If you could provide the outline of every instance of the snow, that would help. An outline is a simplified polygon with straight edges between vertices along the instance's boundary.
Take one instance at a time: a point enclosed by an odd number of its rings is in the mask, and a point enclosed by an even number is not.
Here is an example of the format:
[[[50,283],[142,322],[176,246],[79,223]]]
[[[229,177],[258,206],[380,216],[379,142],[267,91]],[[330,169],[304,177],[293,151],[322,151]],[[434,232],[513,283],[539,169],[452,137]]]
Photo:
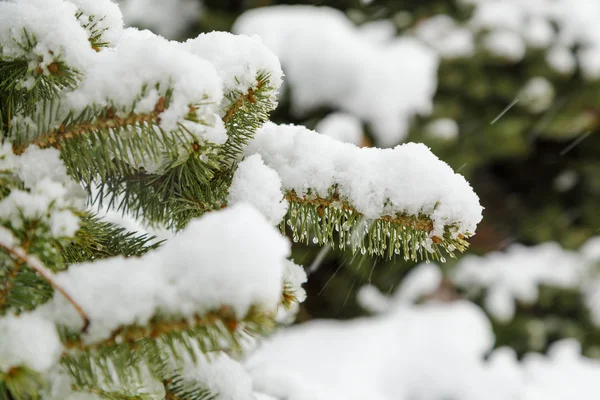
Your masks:
[[[314,320],[282,331],[269,340],[245,363],[253,377],[255,389],[279,399],[298,400],[357,400],[366,398],[380,400],[445,399],[480,400],[530,399],[561,400],[567,398],[590,400],[597,398],[597,378],[600,373],[600,361],[581,357],[578,343],[571,339],[561,340],[552,345],[547,355],[528,354],[520,362],[511,348],[492,349],[494,338],[490,323],[478,307],[466,301],[457,301],[450,303],[429,302],[421,305],[397,304],[385,314],[348,321]]]
[[[355,144],[356,145],[361,145],[364,140],[362,124],[360,119],[351,114],[340,112],[336,112],[328,115],[317,123],[315,127],[315,131],[333,138],[342,142]]]
[[[165,96],[167,90],[172,88],[172,96],[169,106],[160,115],[160,127],[167,131],[176,130],[180,124],[197,137],[199,142],[208,142],[220,145],[226,141],[227,135],[218,113],[223,96],[222,82],[212,64],[182,49],[178,46],[160,37],[144,32],[128,29],[112,51],[103,51],[95,55],[94,64],[88,69],[80,85],[74,91],[64,95],[67,108],[78,111],[91,104],[101,107],[113,106],[118,115],[128,116],[132,109],[132,104],[136,105],[135,109],[137,113],[152,112],[160,95]],[[199,119],[208,121],[208,125],[193,123],[183,118],[190,112],[189,106],[202,104],[196,111]],[[151,89],[142,94],[142,87],[155,88],[159,90]]]
[[[560,46],[555,46],[548,50],[546,57],[546,61],[554,70],[563,74],[570,74],[574,72],[576,67],[576,60],[574,56],[568,48]]]
[[[191,387],[195,383],[204,388],[210,389],[212,393],[218,394],[214,400],[254,400],[252,389],[252,379],[240,363],[232,359],[227,355],[223,353],[210,354],[205,355],[195,347],[196,360],[191,360],[189,356],[184,353],[185,362],[182,371],[182,377]],[[189,345],[194,346],[193,342]],[[175,366],[179,365],[178,361]]]
[[[390,314],[344,322],[323,320],[310,322],[287,329],[279,333],[247,361],[246,366],[252,374],[257,389],[272,396],[294,400],[380,399],[447,398],[464,394],[461,399],[481,399],[485,391],[468,394],[469,383],[485,377],[481,357],[491,348],[493,341],[490,325],[485,316],[476,306],[466,302],[458,302],[450,305],[432,304],[416,307],[400,307]]]
[[[366,39],[372,42],[382,44],[391,40],[395,37],[397,29],[392,20],[381,19],[381,20],[371,21],[364,23],[358,27],[359,34]]]
[[[245,93],[251,88],[256,89],[257,77],[259,73],[265,73],[269,75],[270,85],[274,87],[274,97],[282,83],[283,74],[279,60],[262,42],[259,36],[236,35],[226,32],[211,32],[202,34],[183,43],[183,48],[192,53],[212,63],[223,82],[225,92],[235,91]]]
[[[31,314],[23,314],[19,316],[7,315],[0,318],[0,358],[0,372],[7,372],[14,367],[25,366],[35,371],[42,372],[46,370],[56,363],[62,351],[62,346],[54,324],[48,321]]]
[[[587,48],[580,51],[579,56],[579,60],[581,67],[583,75],[590,80],[596,80],[600,79],[600,44],[593,48]]]
[[[545,285],[561,288],[581,288],[585,302],[596,324],[600,326],[600,275],[595,272],[594,258],[589,256],[597,249],[597,239],[593,238],[583,246],[581,254],[562,249],[557,243],[546,243],[531,247],[520,245],[513,245],[505,252],[492,252],[483,257],[468,256],[463,258],[454,271],[453,280],[457,286],[471,290],[486,289],[484,305],[491,315],[501,321],[510,321],[514,316],[517,301],[522,303],[531,304],[537,300],[539,285]]]
[[[425,130],[427,134],[431,137],[438,139],[447,141],[451,141],[457,139],[459,132],[459,128],[458,124],[455,120],[448,118],[440,118],[432,121],[426,125]]]
[[[494,40],[486,39],[488,48],[492,48],[496,54],[502,54],[512,61],[521,60],[520,49],[522,45],[517,38],[522,38],[533,48],[544,48],[555,46],[548,54],[547,62],[560,73],[571,73],[574,68],[574,56],[568,49],[576,45],[582,47],[578,52],[578,60],[581,65],[585,77],[592,81],[600,78],[600,28],[597,22],[597,17],[600,13],[600,2],[585,0],[531,0],[527,1],[515,0],[471,0],[467,2],[475,5],[475,12],[468,25],[479,31],[490,31]],[[510,46],[515,47],[514,52],[509,52]]]
[[[234,174],[227,199],[228,205],[233,205],[238,203],[247,202],[251,204],[264,215],[271,224],[276,225],[281,221],[287,212],[288,202],[284,198],[281,181],[276,171],[265,165],[260,155],[256,154],[248,157],[240,163]]]
[[[29,69],[32,75],[38,66],[44,74],[49,74],[48,65],[57,60],[64,61],[69,67],[82,71],[89,62],[94,52],[88,41],[88,36],[75,17],[77,9],[71,2],[60,0],[12,0],[0,2],[0,54],[3,58],[14,59],[26,59],[29,63]],[[31,36],[35,36],[37,42],[33,50],[24,49],[20,46],[26,39],[22,34],[24,30]]]
[[[560,173],[554,180],[553,185],[555,189],[560,192],[565,192],[570,190],[579,182],[579,177],[576,171],[572,170],[565,170]]]
[[[281,60],[291,91],[292,111],[299,117],[318,107],[331,107],[344,112],[354,114],[372,127],[377,144],[384,146],[393,146],[406,137],[410,120],[416,114],[429,114],[432,108],[432,98],[436,89],[438,58],[434,52],[413,38],[406,37],[380,42],[374,41],[351,23],[342,12],[326,7],[294,6],[278,6],[254,9],[246,12],[234,23],[233,31],[237,33],[258,34],[264,42]]]
[[[115,258],[73,265],[67,271],[57,274],[55,279],[81,306],[91,320],[91,324],[85,336],[85,341],[92,342],[109,337],[112,331],[122,325],[145,324],[158,313],[181,318],[203,315],[224,305],[230,307],[238,318],[245,316],[250,306],[255,305],[267,311],[275,312],[280,300],[285,263],[290,251],[290,243],[257,211],[247,204],[239,204],[218,212],[214,212],[192,222],[178,235],[157,250],[139,258]],[[55,296],[50,303],[42,307],[42,313],[58,323],[76,329],[81,327],[81,321],[70,305],[60,296]]]
[[[452,18],[446,15],[436,15],[421,22],[416,26],[414,34],[419,38],[431,46],[444,58],[453,58],[468,57],[472,55],[475,47],[473,33],[467,28],[459,26]]]
[[[285,264],[283,275],[283,280],[286,286],[288,286],[292,293],[294,293],[296,299],[298,303],[304,302],[306,298],[306,291],[302,286],[307,280],[307,275],[303,267],[293,262],[288,260]]]
[[[426,214],[430,216],[434,225],[433,235],[441,236],[445,226],[456,225],[459,233],[474,232],[477,224],[482,219],[482,208],[476,195],[466,180],[433,154],[425,145],[410,143],[398,146],[393,149],[359,148],[351,144],[343,143],[300,126],[274,124],[267,122],[257,133],[246,149],[246,155],[260,154],[266,165],[276,170],[280,177],[285,191],[294,190],[298,196],[305,196],[310,188],[313,196],[327,198],[331,187],[336,185],[341,198],[348,201],[356,210],[370,219],[376,219],[382,216],[403,213],[410,215]]]
[[[442,280],[442,275],[440,270],[435,264],[420,264],[411,271],[403,280],[395,295],[396,302],[400,303],[409,304],[415,302],[420,298],[431,294],[439,288]]]
[[[531,78],[525,85],[519,94],[520,105],[524,105],[531,111],[537,113],[545,111],[552,105],[555,95],[554,86],[546,78],[539,76]]]
[[[2,169],[11,172],[23,182],[24,190],[12,189],[10,193],[0,201],[0,219],[12,229],[21,229],[27,219],[36,219],[46,223],[51,231],[53,237],[72,237],[79,228],[79,218],[73,213],[72,208],[82,208],[86,200],[85,191],[67,175],[67,170],[60,158],[58,150],[54,149],[41,150],[36,146],[31,146],[20,156],[13,155],[9,142],[3,144],[0,153],[2,158],[0,162]]]
[[[198,0],[120,0],[119,2],[126,24],[130,26],[137,26],[148,29],[169,39],[176,39],[181,37],[195,22],[199,21],[203,11],[202,3]]]
[[[485,48],[493,54],[499,57],[502,57],[512,62],[517,62],[523,59],[526,53],[526,44],[519,34],[516,33],[509,30],[502,30],[498,29],[489,33],[484,37],[483,41]]]

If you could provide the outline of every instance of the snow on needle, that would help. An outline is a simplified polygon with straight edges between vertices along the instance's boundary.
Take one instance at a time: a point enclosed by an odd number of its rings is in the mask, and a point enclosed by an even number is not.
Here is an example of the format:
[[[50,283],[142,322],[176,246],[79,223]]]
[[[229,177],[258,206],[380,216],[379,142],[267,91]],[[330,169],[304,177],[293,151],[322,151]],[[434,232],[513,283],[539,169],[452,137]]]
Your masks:
[[[491,125],[498,121],[501,117],[513,107],[519,100],[517,97],[516,99],[505,108],[490,124]]]

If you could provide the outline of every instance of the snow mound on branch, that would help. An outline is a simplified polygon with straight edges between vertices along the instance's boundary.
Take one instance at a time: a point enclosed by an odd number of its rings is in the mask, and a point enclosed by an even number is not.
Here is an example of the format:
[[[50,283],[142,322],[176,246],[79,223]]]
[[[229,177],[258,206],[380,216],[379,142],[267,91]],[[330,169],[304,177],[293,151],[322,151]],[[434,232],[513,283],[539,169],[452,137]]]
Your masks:
[[[88,65],[94,53],[88,40],[88,34],[75,17],[77,8],[73,3],[61,0],[12,0],[0,2],[0,57],[11,59],[25,59],[29,61],[30,71],[34,71],[37,67],[41,68],[43,73],[48,74],[48,66],[55,61],[62,61],[70,67],[81,71]],[[30,39],[34,37],[37,43],[32,53],[21,45],[27,43],[24,31],[28,33]]]
[[[200,140],[218,144],[224,143],[228,139],[218,111],[223,97],[222,82],[213,65],[205,60],[182,49],[173,43],[152,34],[128,29],[120,39],[114,50],[101,52],[95,55],[94,65],[88,68],[81,83],[76,89],[65,96],[66,107],[78,111],[91,104],[101,107],[113,106],[118,111],[126,108],[128,115],[131,104],[136,104],[135,113],[145,113],[153,111],[160,97],[168,88],[172,88],[172,98],[169,105],[160,116],[160,125],[163,130],[170,131],[176,129],[180,123],[185,123],[184,118],[190,111],[189,106],[202,103],[199,118],[210,122],[210,126],[199,124],[186,124],[186,128]],[[144,97],[140,98],[141,91],[144,86],[150,88]],[[159,84],[161,93],[154,89]]]
[[[239,164],[232,181],[227,200],[228,204],[231,205],[243,202],[248,202],[255,206],[273,225],[278,224],[283,218],[287,212],[288,204],[283,195],[281,181],[277,172],[265,165],[260,155],[256,154],[247,158]]]
[[[246,11],[234,24],[233,31],[237,33],[258,34],[266,44],[281,60],[287,79],[292,88],[291,99],[294,113],[300,116],[317,107],[331,107],[356,115],[371,125],[379,145],[394,146],[407,136],[410,119],[416,114],[429,114],[432,109],[432,100],[437,84],[438,57],[434,52],[413,38],[399,38],[382,42],[373,42],[347,19],[342,12],[326,7],[294,6],[275,6]]]
[[[0,372],[6,372],[13,367],[26,366],[38,372],[45,371],[57,362],[62,351],[62,345],[55,327],[53,323],[33,315],[25,314],[19,316],[7,316],[0,318],[0,363]]]
[[[424,145],[412,143],[400,145],[392,149],[360,148],[348,143],[343,143],[300,126],[274,124],[269,122],[261,128],[246,149],[246,154],[260,154],[266,165],[277,171],[286,190],[293,190],[300,196],[306,195],[310,188],[312,195],[327,198],[331,187],[335,185],[342,199],[346,200],[359,212],[373,220],[382,216],[399,214],[417,215],[421,213],[430,216],[434,224],[433,235],[442,236],[445,226],[456,225],[460,233],[473,233],[482,216],[482,209],[477,196],[464,177],[455,173],[447,164],[440,160]]]
[[[158,312],[175,317],[201,316],[224,305],[231,307],[237,317],[242,318],[253,304],[275,313],[280,300],[285,263],[290,251],[290,244],[258,211],[246,204],[240,204],[221,211],[211,213],[190,223],[182,233],[176,236],[156,251],[137,259],[114,258],[90,263],[77,264],[56,276],[56,280],[81,306],[91,320],[91,325],[85,339],[90,342],[109,337],[112,331],[122,325],[145,324]],[[56,322],[76,329],[81,326],[81,321],[71,305],[60,296],[55,296],[43,312]]]
[[[360,400],[365,399],[388,400],[435,399],[481,400],[530,399],[561,400],[568,398],[591,400],[597,398],[597,378],[600,374],[600,361],[582,357],[578,343],[570,338],[552,344],[547,355],[528,354],[520,362],[511,348],[492,349],[494,341],[491,325],[481,310],[473,304],[463,301],[451,303],[428,303],[417,306],[398,304],[386,314],[344,322],[328,320],[313,321],[284,330],[267,342],[247,361],[246,366],[253,376],[255,389],[279,399],[300,400]]]
[[[262,42],[259,36],[236,35],[226,32],[211,32],[202,34],[183,43],[183,47],[188,51],[212,63],[223,82],[225,92],[234,91],[245,93],[250,88],[256,89],[257,78],[260,72],[269,75],[270,84],[278,90],[282,83],[283,74],[279,60]]]

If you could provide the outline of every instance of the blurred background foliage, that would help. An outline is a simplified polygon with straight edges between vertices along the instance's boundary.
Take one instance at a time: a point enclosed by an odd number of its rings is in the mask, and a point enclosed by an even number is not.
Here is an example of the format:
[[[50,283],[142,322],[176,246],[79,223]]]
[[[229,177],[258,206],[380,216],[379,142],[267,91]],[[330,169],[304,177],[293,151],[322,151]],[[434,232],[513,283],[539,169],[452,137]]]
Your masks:
[[[571,70],[558,71],[546,61],[548,46],[527,46],[524,57],[515,61],[488,52],[481,40],[486,31],[478,31],[474,34],[475,46],[473,55],[442,57],[438,73],[438,85],[432,114],[414,118],[407,141],[425,142],[436,155],[466,177],[480,197],[485,210],[484,218],[471,242],[470,253],[481,254],[501,250],[515,242],[531,245],[553,240],[568,249],[576,249],[600,231],[600,79],[586,79],[576,62]],[[295,245],[293,259],[309,268],[308,297],[299,316],[299,322],[313,318],[352,318],[365,313],[357,302],[356,293],[366,282],[375,285],[384,293],[391,293],[415,264],[400,260],[379,260],[311,246]],[[450,16],[456,23],[472,29],[465,23],[473,14],[473,6],[464,1],[412,0],[321,0],[202,0],[202,13],[177,39],[183,39],[211,30],[230,30],[236,19],[246,10],[281,4],[307,4],[340,9],[357,25],[384,20],[392,21],[398,35],[413,35],[424,22],[439,15]],[[535,305],[519,304],[514,320],[505,323],[493,320],[498,346],[509,345],[520,354],[530,351],[545,351],[549,344],[561,338],[576,337],[582,344],[584,354],[600,357],[600,329],[594,326],[577,290],[546,287],[541,288],[539,300]],[[337,110],[318,109],[300,119],[291,112],[289,93],[283,93],[279,107],[271,118],[277,122],[300,123],[312,128],[326,115]],[[446,280],[440,288],[440,298],[445,299],[467,296],[481,305],[482,294],[466,294]],[[432,134],[431,123],[440,119],[449,119],[455,122],[458,133]],[[549,82],[550,90],[523,94],[524,87],[537,78],[538,88]],[[543,337],[532,331],[538,323],[546,326]],[[369,128],[364,126],[366,142],[375,142]],[[449,272],[454,265],[452,260],[442,267]],[[579,50],[576,45],[567,49],[574,54]]]

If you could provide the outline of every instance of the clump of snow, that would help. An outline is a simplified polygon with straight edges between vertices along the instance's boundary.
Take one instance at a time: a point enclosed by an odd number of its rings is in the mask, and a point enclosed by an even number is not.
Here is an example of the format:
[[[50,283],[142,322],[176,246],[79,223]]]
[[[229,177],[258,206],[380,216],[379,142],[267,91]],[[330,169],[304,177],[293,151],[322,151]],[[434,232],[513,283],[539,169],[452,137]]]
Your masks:
[[[188,341],[187,346],[192,349],[195,356],[193,360],[188,351],[181,351],[181,359],[175,359],[171,360],[172,367],[174,371],[180,370],[182,381],[182,386],[191,388],[200,387],[209,390],[216,395],[215,400],[254,400],[252,389],[252,379],[240,363],[232,359],[225,353],[217,353],[203,354],[194,341]]]
[[[459,302],[452,304],[429,304],[417,307],[400,307],[390,314],[345,322],[324,320],[313,321],[284,330],[267,343],[245,364],[254,377],[255,388],[274,397],[297,400],[348,399],[406,400],[416,398],[452,398],[456,396],[464,400],[490,398],[482,386],[471,392],[472,382],[489,379],[482,357],[494,345],[491,327],[484,314],[475,305],[465,302]]]
[[[320,133],[331,137],[342,142],[360,145],[364,140],[362,124],[359,118],[351,114],[338,112],[327,115],[316,125],[315,130]]]
[[[579,60],[583,74],[583,75],[590,80],[596,80],[600,79],[600,44],[595,48],[591,48],[589,47],[580,51],[579,54]]]
[[[429,114],[432,108],[432,98],[436,90],[438,58],[434,52],[413,38],[398,38],[380,43],[373,42],[348,20],[342,12],[326,7],[294,6],[278,6],[255,9],[245,12],[235,23],[233,29],[235,33],[258,34],[264,42],[280,59],[287,78],[286,82],[291,85],[291,99],[293,112],[300,116],[313,109],[324,106],[338,109],[355,115],[371,125],[378,145],[391,146],[398,143],[407,135],[410,118],[416,114]]]
[[[495,252],[482,257],[469,256],[462,259],[455,271],[453,279],[458,286],[471,289],[486,288],[485,309],[501,322],[511,320],[514,316],[517,301],[530,304],[537,300],[540,284],[560,288],[581,288],[587,306],[595,322],[600,325],[600,277],[595,271],[593,262],[580,254],[565,250],[555,243],[546,243],[533,247],[527,247],[520,245],[513,245],[505,252]],[[586,244],[583,249],[594,247],[590,244]],[[587,243],[594,243],[593,238]]]
[[[0,361],[0,372],[6,372],[14,367],[25,366],[35,371],[42,372],[50,368],[57,362],[62,351],[62,346],[56,328],[53,323],[32,314],[23,314],[19,316],[8,315],[0,318]]]
[[[517,62],[523,59],[526,53],[526,45],[520,35],[509,30],[502,30],[498,29],[489,33],[484,37],[483,42],[486,49],[496,56],[501,57],[513,62]]]
[[[427,264],[423,263],[411,270],[391,297],[386,296],[378,290],[375,286],[369,285],[364,286],[358,291],[357,299],[361,307],[372,313],[378,314],[391,311],[401,305],[409,305],[414,303],[426,296],[431,295],[440,288],[442,280],[442,273],[438,266],[434,264]]]
[[[297,264],[292,261],[287,261],[285,265],[283,276],[283,281],[286,286],[294,293],[297,302],[303,302],[306,298],[306,291],[302,286],[307,280],[307,276],[305,271],[303,267]]]
[[[300,126],[266,123],[257,133],[246,149],[246,154],[260,154],[266,165],[276,170],[280,177],[285,190],[293,190],[300,196],[307,195],[310,189],[312,196],[328,197],[330,188],[335,185],[342,199],[347,201],[359,212],[372,220],[388,214],[394,216],[399,213],[411,215],[425,214],[431,217],[434,224],[433,235],[441,236],[445,226],[455,225],[460,233],[473,232],[482,217],[482,208],[476,195],[466,180],[433,154],[424,145],[411,143],[397,146],[393,149],[360,148],[348,143],[343,143]]]
[[[468,57],[472,55],[475,47],[473,34],[468,28],[459,26],[452,18],[446,15],[437,15],[420,22],[415,29],[415,35],[431,46],[444,58],[453,58]]]
[[[119,0],[119,2],[124,18],[126,24],[130,26],[136,26],[149,29],[169,39],[176,39],[183,35],[187,29],[199,20],[203,12],[201,0]]]
[[[285,329],[268,341],[247,361],[246,366],[253,376],[255,389],[279,399],[302,400],[360,399],[393,400],[428,399],[494,400],[517,399],[535,399],[558,400],[569,398],[592,400],[597,397],[597,378],[600,374],[600,361],[581,357],[579,344],[571,338],[554,343],[546,356],[538,354],[528,354],[520,362],[511,348],[501,348],[492,350],[494,339],[490,323],[478,307],[468,302],[457,301],[450,303],[427,303],[420,305],[395,304],[384,315],[347,321],[317,320]]]
[[[392,20],[382,19],[383,20],[370,21],[363,24],[358,27],[359,33],[365,38],[375,43],[384,43],[389,41],[395,37],[397,29]]]
[[[537,16],[528,21],[524,31],[524,35],[527,42],[530,46],[537,48],[545,48],[552,44],[554,37],[554,30],[549,20],[542,17]]]
[[[572,170],[565,170],[558,175],[554,180],[553,185],[555,189],[560,192],[565,192],[571,189],[576,185],[579,180],[579,177],[576,171]]]
[[[40,220],[46,223],[54,237],[72,237],[79,228],[79,218],[73,213],[72,208],[82,208],[86,200],[85,191],[74,181],[68,176],[66,168],[60,158],[58,150],[54,149],[41,150],[36,146],[30,146],[20,157],[13,154],[9,143],[5,141],[0,151],[0,162],[1,168],[12,173],[22,181],[25,190],[13,188],[9,194],[0,201],[0,219],[12,229],[21,229],[24,225],[26,220]]]
[[[140,258],[132,259],[116,258],[73,265],[66,271],[56,275],[55,280],[78,302],[89,317],[91,324],[85,338],[90,343],[110,336],[111,332],[122,325],[145,324],[158,313],[175,317],[190,317],[196,315],[203,315],[224,305],[229,306],[238,317],[242,318],[253,304],[275,313],[280,300],[285,263],[290,251],[290,243],[257,211],[247,204],[240,204],[221,211],[211,213],[188,224],[185,230],[157,250]],[[43,307],[42,312],[57,323],[76,328],[81,327],[81,321],[70,304],[60,296],[55,296],[51,302]]]
[[[566,75],[570,74],[574,72],[576,67],[576,60],[574,56],[568,48],[560,46],[555,46],[548,50],[546,57],[546,61],[554,70],[558,72]]]
[[[551,106],[554,99],[555,93],[553,85],[544,77],[537,76],[530,79],[525,85],[519,95],[521,102],[520,104],[526,106],[531,111],[537,113],[543,112]]]
[[[81,71],[88,65],[94,52],[89,44],[87,33],[77,20],[75,16],[77,8],[73,3],[62,0],[9,0],[0,2],[0,57],[8,59],[26,59],[29,63],[29,69],[33,74],[39,66],[44,74],[49,74],[48,66],[52,63],[59,60],[64,62],[70,67]],[[32,50],[23,47],[27,42],[24,32],[31,38],[35,37],[36,43]]]
[[[281,181],[277,172],[265,165],[260,155],[256,154],[248,157],[239,164],[234,174],[227,199],[229,205],[245,202],[250,203],[266,217],[268,221],[274,225],[278,224],[286,214],[288,206],[288,202],[284,198]]]
[[[426,133],[430,136],[434,138],[442,140],[449,141],[455,140],[458,136],[459,132],[459,127],[456,121],[452,119],[448,118],[439,118],[427,124],[425,128]]]
[[[580,64],[585,77],[594,80],[600,78],[600,29],[597,23],[597,15],[600,15],[600,2],[585,0],[537,0],[533,1],[505,0],[503,1],[470,1],[475,7],[475,12],[468,24],[478,31],[490,31],[490,37],[486,38],[486,46],[496,54],[504,56],[510,60],[517,61],[521,59],[521,50],[524,45],[521,41],[525,40],[530,47],[539,48],[555,47],[548,53],[547,61],[553,68],[562,73],[571,73],[575,65],[575,57]],[[575,46],[581,47],[575,56],[570,49]]]
[[[150,112],[154,109],[160,96],[165,96],[167,89],[172,89],[170,105],[160,114],[160,127],[168,132],[182,125],[200,141],[221,144],[226,141],[227,135],[218,113],[223,96],[222,82],[213,65],[197,56],[183,50],[178,46],[158,36],[129,29],[126,37],[120,40],[113,51],[103,51],[95,55],[94,63],[87,71],[81,83],[76,90],[65,95],[65,103],[68,108],[77,111],[91,104],[101,107],[113,106],[117,112],[122,112],[124,117],[130,113],[132,104],[137,104],[134,110],[138,113]],[[184,117],[190,112],[190,105],[203,104],[196,111],[200,120],[204,120],[209,124],[201,124],[185,121]],[[155,89],[147,90],[145,97],[140,97],[144,86],[151,88],[159,87],[159,93]]]
[[[403,304],[409,304],[416,301],[421,297],[432,294],[434,292],[439,288],[442,280],[442,274],[439,268],[433,264],[421,264],[414,268],[403,280],[396,293],[395,296],[396,301]]]
[[[90,18],[92,18],[94,30],[101,31],[101,41],[112,43],[117,40],[123,29],[123,16],[118,5],[110,0],[67,0],[76,5],[81,14],[79,20],[82,25],[90,23]]]
[[[223,82],[225,92],[234,91],[246,93],[249,88],[256,89],[258,75],[261,73],[269,75],[269,84],[274,87],[273,96],[276,96],[278,90],[282,83],[283,74],[279,60],[262,42],[259,36],[234,35],[227,32],[212,32],[202,34],[183,43],[183,47],[188,51],[212,63]]]

